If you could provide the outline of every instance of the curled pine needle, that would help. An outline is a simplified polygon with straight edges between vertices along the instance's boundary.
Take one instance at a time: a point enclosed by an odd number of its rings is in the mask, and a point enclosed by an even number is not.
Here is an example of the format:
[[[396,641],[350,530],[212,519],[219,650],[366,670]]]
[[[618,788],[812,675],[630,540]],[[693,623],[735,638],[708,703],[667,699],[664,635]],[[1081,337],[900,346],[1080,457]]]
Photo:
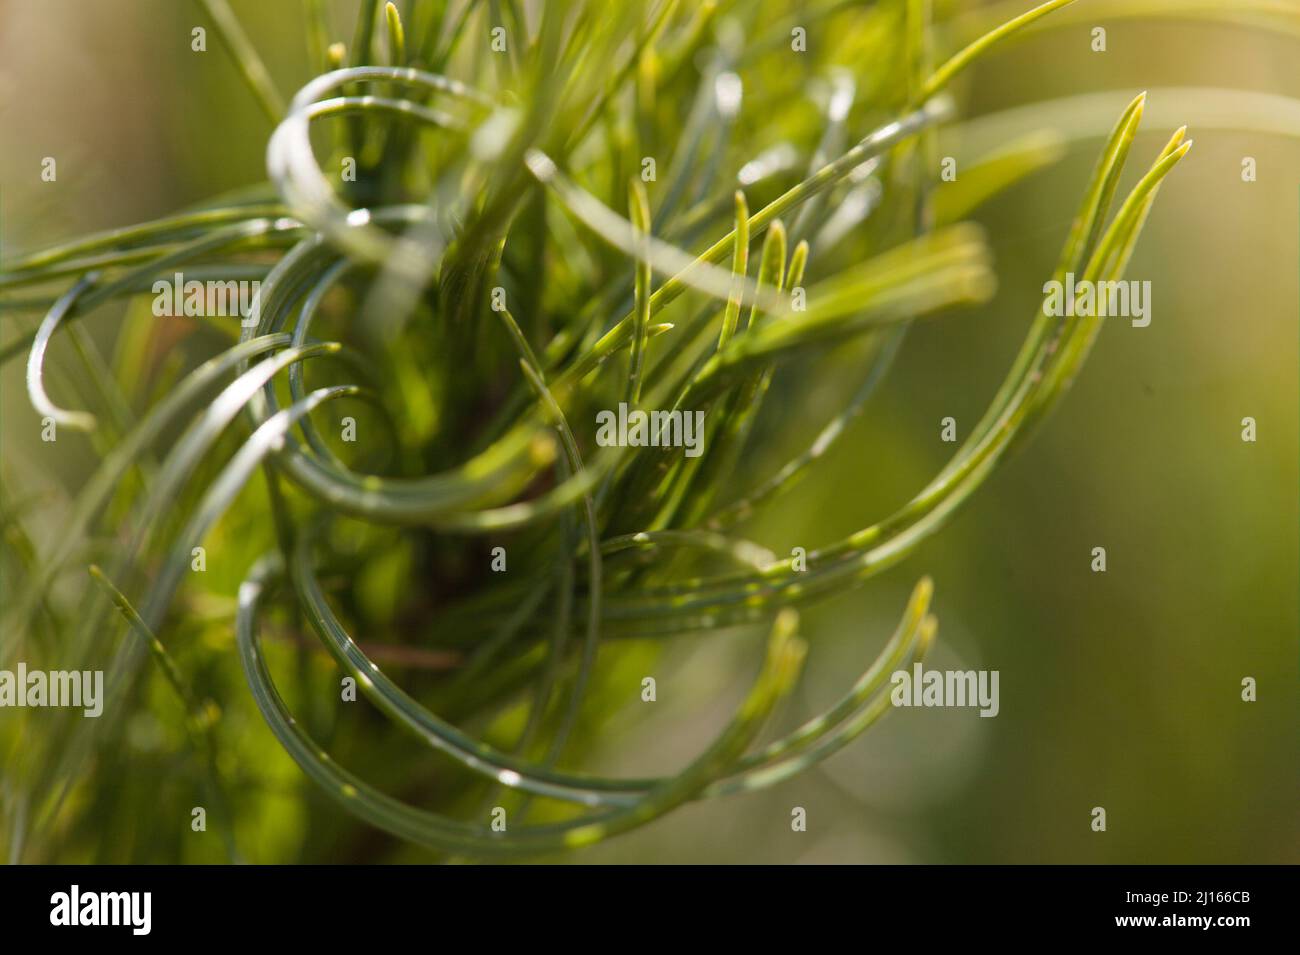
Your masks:
[[[32,406],[38,414],[73,430],[88,431],[96,427],[95,415],[86,412],[67,411],[56,406],[47,395],[44,384],[44,359],[49,343],[60,323],[86,291],[94,286],[98,280],[98,274],[92,272],[84,276],[55,303],[37,330],[29,352],[27,368],[27,390]]]

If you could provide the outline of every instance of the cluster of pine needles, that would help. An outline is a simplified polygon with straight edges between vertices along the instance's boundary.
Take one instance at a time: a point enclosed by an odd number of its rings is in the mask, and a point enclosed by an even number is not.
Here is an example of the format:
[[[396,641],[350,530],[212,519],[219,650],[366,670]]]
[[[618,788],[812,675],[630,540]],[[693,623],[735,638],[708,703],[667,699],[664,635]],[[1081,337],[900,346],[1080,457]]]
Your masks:
[[[245,758],[265,726],[232,722],[242,693],[299,768],[351,816],[449,858],[492,858],[580,847],[644,824],[689,801],[768,788],[839,751],[888,711],[888,676],[922,658],[936,637],[929,579],[921,580],[882,651],[824,714],[775,738],[760,735],[805,658],[797,608],[863,583],[932,535],[1068,390],[1101,327],[1098,318],[1037,315],[989,407],[939,473],[893,514],[802,555],[781,558],[742,532],[810,474],[867,403],[911,322],[989,299],[995,282],[984,233],[961,218],[986,197],[1042,165],[1034,143],[1014,144],[941,183],[935,133],[958,113],[950,84],[993,46],[1071,2],[1054,0],[1010,18],[945,59],[930,2],[678,2],[362,0],[350,42],[335,41],[322,0],[304,2],[304,33],[318,71],[287,103],[226,0],[199,5],[270,121],[265,182],[172,216],[5,259],[0,277],[4,361],[26,357],[33,427],[91,443],[98,467],[66,503],[7,466],[3,486],[5,596],[0,664],[106,671],[104,719],[47,711],[5,715],[2,804],[10,859],[93,858],[149,858],[146,829],[175,832],[157,853],[183,858],[192,827],[161,807],[203,805],[229,859],[256,857],[261,787],[295,789],[296,779],[262,780]],[[751,687],[723,730],[672,776],[618,779],[569,769],[597,706],[637,700],[641,669],[623,667],[620,688],[592,677],[598,653],[630,656],[668,636],[738,627],[770,634]],[[1162,181],[1190,148],[1179,130],[1126,194],[1117,187],[1145,106],[1139,95],[1118,118],[1084,189],[1055,274],[1102,282],[1121,277]],[[754,435],[775,374],[815,374],[833,360],[860,376],[844,406],[781,467],[757,474]],[[156,346],[169,319],[149,313],[150,289],[180,271],[187,279],[261,282],[251,323],[204,318]],[[706,412],[703,456],[668,447],[596,446],[594,416],[616,406]],[[118,357],[110,364],[82,323],[111,315],[120,323]],[[175,712],[176,751],[150,744],[142,711]],[[337,702],[346,677],[375,710]],[[441,755],[409,759],[410,737]]]

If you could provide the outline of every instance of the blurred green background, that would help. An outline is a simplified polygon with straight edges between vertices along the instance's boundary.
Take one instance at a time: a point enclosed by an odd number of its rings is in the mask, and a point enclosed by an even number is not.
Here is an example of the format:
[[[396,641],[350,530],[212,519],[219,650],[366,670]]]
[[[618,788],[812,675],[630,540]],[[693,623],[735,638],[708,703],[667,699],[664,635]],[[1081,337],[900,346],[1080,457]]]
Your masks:
[[[1152,90],[1133,165],[1144,165],[1182,122],[1197,146],[1164,188],[1127,275],[1153,283],[1152,325],[1109,324],[1066,402],[1023,452],[1003,465],[948,526],[901,566],[804,615],[812,654],[791,718],[824,708],[880,649],[918,576],[934,576],[940,641],[930,664],[1000,670],[1001,714],[980,720],[974,710],[898,711],[821,768],[761,794],[702,803],[568,860],[614,862],[1300,862],[1298,419],[1300,168],[1299,38],[1217,23],[1074,17],[994,53],[960,87],[966,116],[988,116],[1045,99],[1099,93],[1110,96],[1008,121],[1017,132],[1046,125],[1071,138],[1067,156],[977,211],[991,238],[1001,288],[990,306],[914,326],[891,373],[850,434],[752,535],[778,551],[817,546],[890,512],[941,467],[953,449],[939,440],[939,419],[954,416],[963,435],[992,397],[1032,317],[1099,145],[1098,135],[1139,89]],[[0,25],[0,239],[14,251],[152,217],[263,178],[267,124],[214,40],[203,58],[188,52],[195,7],[170,0],[2,0]],[[679,767],[725,722],[758,649],[751,633],[676,639],[659,665],[660,703],[618,707],[591,743],[590,766],[636,776]],[[428,858],[338,818],[273,742],[234,668],[205,684],[228,710],[229,737],[239,759],[257,762],[264,791],[249,825],[252,860]],[[842,399],[848,378],[828,373],[811,392],[774,382],[770,458],[754,463],[761,474],[805,443]],[[295,90],[308,74],[298,3],[233,2],[284,91]],[[4,457],[21,472],[33,431],[17,361],[0,377]],[[976,152],[978,126],[945,131],[939,151],[959,159]],[[124,779],[117,800],[141,827],[151,796]],[[74,490],[92,456],[69,443],[59,481]],[[352,4],[333,4],[336,33],[350,35]],[[41,157],[59,157],[58,185],[39,182]],[[1108,28],[1106,53],[1089,50],[1091,26]],[[1091,807],[1107,808],[1108,832],[1090,831]],[[791,832],[792,806],[808,809],[808,832]],[[1241,442],[1242,417],[1257,419],[1258,443]],[[1094,546],[1107,548],[1108,572],[1090,572]],[[1242,678],[1258,680],[1258,702],[1240,701]],[[112,321],[90,323],[105,348],[113,343]],[[1257,159],[1258,181],[1242,182],[1242,157]],[[1258,113],[1276,131],[1241,130]],[[209,857],[181,839],[180,858]],[[143,716],[138,735],[146,749],[152,724]],[[405,745],[394,758],[429,759]]]

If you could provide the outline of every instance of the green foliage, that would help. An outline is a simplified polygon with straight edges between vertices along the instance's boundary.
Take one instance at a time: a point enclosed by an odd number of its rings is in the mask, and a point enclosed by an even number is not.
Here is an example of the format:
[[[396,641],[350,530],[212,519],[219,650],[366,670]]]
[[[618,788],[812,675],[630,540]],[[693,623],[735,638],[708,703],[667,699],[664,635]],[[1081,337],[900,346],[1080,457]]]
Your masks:
[[[491,857],[575,848],[645,823],[688,801],[769,787],[839,750],[888,711],[888,675],[922,657],[936,636],[929,579],[920,580],[895,634],[842,699],[822,715],[762,745],[758,734],[799,673],[798,607],[859,585],[930,537],[1069,388],[1100,328],[1096,319],[1037,317],[987,413],[943,469],[896,513],[806,554],[806,567],[743,538],[741,526],[812,469],[870,397],[909,322],[989,299],[995,280],[984,234],[954,218],[1060,154],[1058,143],[1035,136],[1008,145],[939,194],[932,135],[957,110],[946,88],[994,45],[1069,1],[1056,0],[1007,21],[932,69],[929,3],[817,4],[793,19],[783,3],[547,3],[536,19],[519,3],[363,3],[344,59],[321,3],[308,1],[303,31],[314,63],[341,66],[309,81],[287,106],[226,0],[200,2],[275,129],[267,148],[268,183],[181,214],[10,259],[0,274],[0,309],[45,315],[33,334],[7,339],[0,358],[27,355],[32,406],[62,429],[102,436],[101,461],[41,548],[22,529],[38,507],[4,478],[7,568],[2,659],[106,668],[111,692],[103,721],[61,718],[56,731],[27,724],[2,738],[11,857],[189,858],[181,846],[107,825],[109,779],[190,776],[228,808],[228,858],[255,857],[265,843],[267,787],[293,784],[245,760],[267,727],[305,775],[355,818],[451,857]],[[771,633],[752,688],[721,735],[672,776],[624,779],[559,768],[590,738],[613,698],[633,702],[640,687],[616,661],[645,661],[661,637],[744,626]],[[195,279],[260,279],[255,320],[234,342],[229,319],[205,319],[185,332],[185,373],[167,385],[162,363],[146,357],[148,310],[129,313],[115,370],[78,333],[85,315],[148,292],[178,270]],[[1119,120],[1088,186],[1058,267],[1099,281],[1121,276],[1161,181],[1191,146],[1177,135],[1106,222],[1145,102],[1139,96]],[[848,354],[864,367],[860,388],[808,447],[772,474],[751,479],[743,467],[773,379]],[[591,421],[623,400],[634,408],[706,412],[703,458],[673,448],[596,446]],[[63,334],[78,347],[95,411],[68,410],[49,395],[50,347]],[[392,726],[439,754],[436,775],[414,768]],[[347,840],[349,817],[310,803],[314,831]],[[166,741],[140,755],[138,716],[155,711]],[[374,710],[336,706],[340,676],[351,677]],[[151,655],[176,697],[164,706],[142,668]],[[505,832],[488,826],[491,805],[510,806]],[[357,441],[339,440],[340,417],[355,418]],[[211,570],[191,571],[196,546],[207,547]],[[842,217],[868,183],[879,194]],[[793,28],[807,29],[807,53],[791,47]],[[495,546],[505,547],[507,569],[492,570]]]

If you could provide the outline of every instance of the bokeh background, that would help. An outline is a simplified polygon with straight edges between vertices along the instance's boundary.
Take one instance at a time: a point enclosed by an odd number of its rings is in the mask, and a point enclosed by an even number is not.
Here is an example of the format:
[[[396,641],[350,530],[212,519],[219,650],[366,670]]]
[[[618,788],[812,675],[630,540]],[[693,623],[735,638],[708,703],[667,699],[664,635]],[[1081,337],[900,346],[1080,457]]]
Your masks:
[[[953,448],[938,440],[941,417],[973,426],[1006,371],[1036,307],[1106,127],[1139,89],[1152,92],[1126,183],[1184,121],[1196,148],[1166,183],[1127,275],[1153,283],[1152,325],[1109,324],[1071,394],[1033,441],[991,478],[950,524],[903,564],[805,616],[812,652],[791,719],[830,703],[881,647],[918,576],[934,576],[940,641],[930,665],[999,669],[1002,712],[992,720],[968,710],[898,711],[821,768],[764,793],[694,805],[568,862],[1300,862],[1298,398],[1300,227],[1300,98],[1300,28],[1289,35],[1224,23],[1088,16],[1085,0],[1074,11],[988,57],[958,91],[975,123],[945,131],[940,152],[963,159],[1007,131],[1057,129],[1068,146],[1062,159],[977,210],[995,251],[1000,291],[988,306],[914,326],[891,373],[849,435],[752,535],[782,553],[797,545],[811,548],[889,513],[943,465]],[[190,55],[187,35],[199,16],[190,4],[168,0],[0,0],[0,255],[155,216],[261,179],[268,126],[213,37],[207,57]],[[660,703],[617,706],[589,742],[587,765],[637,776],[681,765],[725,722],[756,656],[752,632],[676,639],[659,662]],[[199,676],[222,700],[237,757],[259,766],[257,809],[246,818],[254,861],[429,858],[351,823],[317,796],[264,728],[232,663],[229,673]],[[284,91],[309,75],[297,3],[233,1]],[[842,400],[843,383],[832,373],[813,389],[775,382],[768,466],[806,441]],[[10,466],[23,470],[33,433],[17,361],[0,374],[0,443]],[[124,777],[116,799],[122,832],[147,827],[151,794]],[[50,483],[74,490],[93,458],[70,442]],[[105,858],[97,839],[70,838],[68,860]],[[39,182],[40,159],[59,157],[58,186]],[[145,712],[135,735],[145,752],[159,730]],[[350,35],[351,4],[333,4],[337,33]],[[175,858],[203,860],[208,852],[178,837]],[[90,326],[107,351],[115,344],[112,320]],[[791,832],[792,806],[807,808],[808,832]],[[1090,831],[1091,807],[1107,808],[1108,831]],[[1090,50],[1091,27],[1108,29],[1106,53]],[[1094,546],[1107,548],[1108,572],[1090,572]],[[1241,702],[1242,678],[1258,680],[1258,702]],[[1242,417],[1258,421],[1258,442],[1240,440]],[[1241,159],[1256,158],[1258,181],[1242,182]],[[393,758],[429,759],[399,746]],[[1060,98],[1049,110],[1016,108]]]

